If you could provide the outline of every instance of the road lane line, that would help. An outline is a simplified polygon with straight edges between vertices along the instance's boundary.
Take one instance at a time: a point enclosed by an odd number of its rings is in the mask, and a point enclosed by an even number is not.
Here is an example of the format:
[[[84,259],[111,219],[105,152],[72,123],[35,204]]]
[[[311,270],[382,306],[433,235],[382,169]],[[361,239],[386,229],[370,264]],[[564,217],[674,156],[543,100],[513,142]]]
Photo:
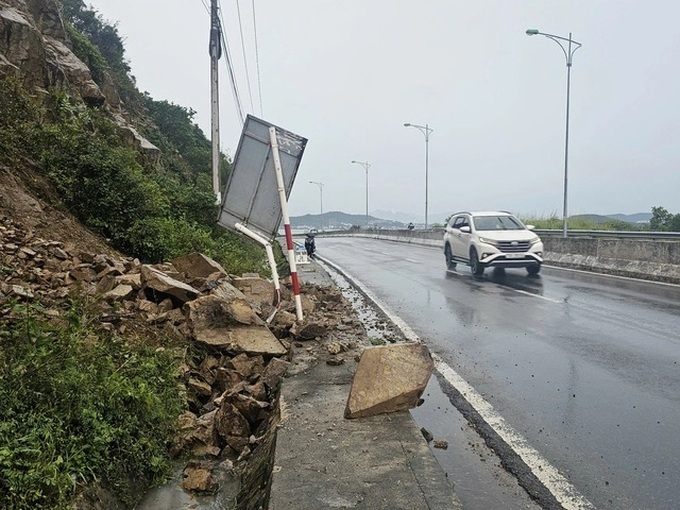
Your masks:
[[[595,506],[588,500],[520,434],[512,428],[490,403],[436,353],[431,352],[437,370],[463,397],[470,404],[486,423],[530,469],[533,474],[554,497],[565,510],[594,510]],[[393,312],[366,287],[349,273],[338,266],[324,259],[323,261],[316,259],[323,268],[327,265],[339,272],[385,313],[402,332],[407,340],[422,343],[418,336],[407,323]]]
[[[553,303],[559,304],[563,304],[565,302],[559,300],[550,298],[537,294],[536,294],[526,291],[509,287],[503,287],[505,288],[509,288],[514,291],[518,293],[532,297],[537,298]]]

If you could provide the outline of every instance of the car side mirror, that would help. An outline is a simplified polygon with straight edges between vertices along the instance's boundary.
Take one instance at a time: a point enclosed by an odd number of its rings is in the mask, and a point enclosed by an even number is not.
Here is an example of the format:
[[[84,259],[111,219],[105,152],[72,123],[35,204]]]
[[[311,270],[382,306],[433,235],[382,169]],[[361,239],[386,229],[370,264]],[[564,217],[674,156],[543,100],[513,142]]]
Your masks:
[[[460,227],[460,231],[463,233],[470,233],[471,231],[471,230],[470,226],[466,226],[468,225]]]
[[[533,225],[525,225],[528,230],[534,230],[536,227]]]

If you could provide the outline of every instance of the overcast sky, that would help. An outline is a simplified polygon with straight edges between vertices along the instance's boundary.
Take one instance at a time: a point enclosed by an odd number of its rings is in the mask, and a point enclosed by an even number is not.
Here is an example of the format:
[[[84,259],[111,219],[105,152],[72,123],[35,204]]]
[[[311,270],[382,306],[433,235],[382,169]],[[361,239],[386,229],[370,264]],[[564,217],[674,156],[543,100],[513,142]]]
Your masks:
[[[562,216],[566,98],[565,56],[555,42],[541,36],[526,36],[527,27],[568,38],[569,31],[584,46],[575,53],[572,74],[569,167],[569,214],[649,212],[654,205],[680,213],[680,71],[678,67],[680,3],[669,0],[474,0],[256,0],[256,21],[263,108],[260,112],[251,0],[239,0],[253,102],[251,108],[235,1],[220,0],[244,110],[309,139],[290,199],[291,215],[320,212],[320,189],[309,180],[323,182],[323,210],[365,213],[365,170],[351,160],[369,161],[369,210],[405,211],[421,222],[425,212],[425,138],[417,129],[402,127],[405,122],[430,125],[429,223],[458,209],[505,209],[533,217]],[[210,134],[209,27],[208,0],[91,0],[91,5],[111,22],[117,22],[138,87],[159,101],[163,99],[194,109],[198,125]],[[223,59],[220,64],[222,150],[233,156],[241,131]]]

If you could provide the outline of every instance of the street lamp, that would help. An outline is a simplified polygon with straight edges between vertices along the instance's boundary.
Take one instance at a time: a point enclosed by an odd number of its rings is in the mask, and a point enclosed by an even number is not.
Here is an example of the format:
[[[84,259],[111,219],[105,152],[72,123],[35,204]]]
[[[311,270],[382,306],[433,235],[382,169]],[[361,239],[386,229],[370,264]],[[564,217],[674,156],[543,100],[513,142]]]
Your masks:
[[[369,180],[368,176],[370,164],[367,162],[363,162],[352,160],[351,163],[360,165],[364,167],[366,175],[366,200],[365,198],[366,204],[366,226],[368,229],[369,221]]]
[[[568,176],[568,159],[569,137],[569,122],[570,100],[570,77],[573,55],[582,45],[578,42],[572,39],[571,31],[568,38],[561,37],[551,34],[543,33],[536,29],[527,29],[526,34],[530,36],[537,35],[542,35],[552,40],[558,44],[564,53],[567,67],[567,82],[566,105],[565,155],[564,160],[564,192],[563,215],[563,237],[567,238],[567,221],[568,217],[567,202]],[[566,49],[563,42],[567,43]]]
[[[323,188],[324,184],[321,182],[313,181],[309,181],[309,183],[317,185],[319,189],[320,193],[320,227],[322,231],[324,226],[323,219]]]
[[[429,228],[428,227],[428,175],[429,153],[429,136],[433,129],[426,124],[425,126],[408,123],[404,123],[404,127],[413,127],[418,129],[424,134],[425,138],[426,149],[425,154],[425,229]]]

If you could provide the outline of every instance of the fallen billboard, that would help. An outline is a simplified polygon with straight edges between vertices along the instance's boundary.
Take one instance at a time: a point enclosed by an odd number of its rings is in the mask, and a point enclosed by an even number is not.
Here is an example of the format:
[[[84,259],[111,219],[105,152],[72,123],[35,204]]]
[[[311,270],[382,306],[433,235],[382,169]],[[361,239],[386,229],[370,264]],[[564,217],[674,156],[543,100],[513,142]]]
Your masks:
[[[272,242],[276,236],[282,219],[282,208],[280,199],[270,136],[270,128],[275,128],[286,200],[289,196],[306,146],[307,139],[248,114],[245,122],[230,174],[222,196],[222,202],[218,218],[218,225],[233,231],[242,232],[242,228],[236,226],[244,226]]]

